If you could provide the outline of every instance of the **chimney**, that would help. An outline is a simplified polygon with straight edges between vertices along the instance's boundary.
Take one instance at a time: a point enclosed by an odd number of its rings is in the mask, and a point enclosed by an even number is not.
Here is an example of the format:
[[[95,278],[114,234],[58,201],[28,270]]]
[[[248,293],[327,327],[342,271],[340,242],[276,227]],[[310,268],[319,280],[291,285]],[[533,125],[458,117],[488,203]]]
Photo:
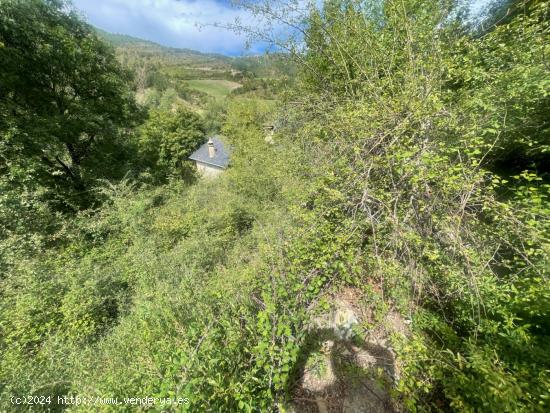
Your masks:
[[[209,138],[208,143],[208,154],[209,158],[214,158],[216,153],[216,150],[214,146],[214,141],[213,143],[212,138]]]

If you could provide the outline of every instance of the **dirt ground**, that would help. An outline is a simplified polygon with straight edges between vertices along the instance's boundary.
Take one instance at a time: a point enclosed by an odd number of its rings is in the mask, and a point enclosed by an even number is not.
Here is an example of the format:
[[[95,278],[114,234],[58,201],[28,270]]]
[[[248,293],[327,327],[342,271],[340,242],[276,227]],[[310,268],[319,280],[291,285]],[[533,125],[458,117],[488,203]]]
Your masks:
[[[314,318],[299,366],[299,376],[293,388],[293,400],[287,411],[297,413],[391,413],[402,410],[390,396],[392,387],[399,377],[399,364],[391,345],[390,336],[394,333],[407,334],[407,324],[397,312],[390,311],[381,323],[361,337],[354,333],[355,327],[365,321],[369,317],[367,309],[361,307],[358,302],[358,292],[351,290],[345,290],[332,299],[333,306],[332,310]]]

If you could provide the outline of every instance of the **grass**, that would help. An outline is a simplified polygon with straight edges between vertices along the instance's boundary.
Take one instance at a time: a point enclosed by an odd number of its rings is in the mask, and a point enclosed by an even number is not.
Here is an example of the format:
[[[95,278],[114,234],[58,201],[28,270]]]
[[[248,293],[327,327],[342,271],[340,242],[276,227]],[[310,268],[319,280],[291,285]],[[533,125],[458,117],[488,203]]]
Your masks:
[[[210,95],[219,100],[224,98],[233,90],[241,86],[239,83],[226,80],[206,79],[200,79],[196,80],[188,80],[189,87],[206,93]]]

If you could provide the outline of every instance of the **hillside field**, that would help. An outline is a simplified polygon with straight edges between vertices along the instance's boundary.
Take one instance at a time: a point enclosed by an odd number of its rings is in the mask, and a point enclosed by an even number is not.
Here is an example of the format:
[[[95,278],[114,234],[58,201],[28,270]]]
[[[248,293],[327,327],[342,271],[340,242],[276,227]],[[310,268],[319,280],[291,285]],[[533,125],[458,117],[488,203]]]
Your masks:
[[[206,79],[188,80],[189,87],[196,90],[209,94],[217,99],[221,99],[225,97],[233,90],[242,86],[239,83],[227,80]]]

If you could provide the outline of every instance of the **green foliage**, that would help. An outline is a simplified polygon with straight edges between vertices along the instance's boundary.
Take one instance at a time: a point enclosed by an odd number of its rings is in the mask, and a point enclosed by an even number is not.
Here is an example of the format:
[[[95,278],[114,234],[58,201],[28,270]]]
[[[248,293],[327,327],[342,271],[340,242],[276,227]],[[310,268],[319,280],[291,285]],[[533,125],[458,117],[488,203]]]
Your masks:
[[[277,79],[263,78],[248,78],[250,79],[245,79],[242,86],[231,91],[231,95],[236,96],[243,96],[264,99],[276,99],[279,95],[288,85],[290,83],[288,78]]]
[[[161,72],[153,70],[148,73],[145,83],[145,87],[154,88],[160,92],[164,92],[168,87],[170,83],[168,78]]]
[[[286,307],[286,295],[274,300],[270,293],[268,257],[284,247],[269,241],[292,229],[293,215],[285,208],[301,191],[300,182],[287,173],[298,165],[294,150],[273,147],[264,142],[260,121],[266,115],[253,103],[240,102],[230,109],[231,128],[226,128],[237,152],[261,157],[261,163],[239,162],[218,179],[189,187],[177,182],[151,189],[140,189],[126,180],[105,187],[101,194],[106,200],[102,209],[95,213],[82,213],[57,235],[65,239],[63,248],[45,250],[30,260],[17,262],[0,285],[3,298],[0,309],[2,403],[9,394],[24,394],[34,389],[56,396],[65,394],[121,398],[141,392],[154,397],[190,397],[189,410],[244,411],[270,410],[275,396],[271,383],[281,388],[293,360],[271,343],[273,318]],[[155,123],[194,125],[188,113],[153,113],[150,125],[144,127],[150,134]],[[290,335],[291,324],[284,316],[275,323]],[[264,362],[269,353],[278,362],[275,370]],[[267,182],[279,190],[261,191]],[[65,366],[57,371],[53,368],[61,358]],[[267,302],[261,309],[255,296]],[[242,124],[236,121],[246,116],[250,122]],[[296,344],[288,343],[286,348],[297,350]],[[107,411],[109,406],[95,406]],[[28,374],[17,374],[23,368]]]
[[[188,158],[205,140],[205,132],[200,116],[183,108],[179,108],[174,111],[153,111],[147,121],[140,128],[138,146],[144,162],[150,167],[157,178],[162,179],[170,175],[187,176],[191,174],[192,168]]]
[[[390,310],[404,313],[412,322],[409,333],[392,338],[400,368],[394,397],[406,411],[532,412],[548,410],[550,302],[549,263],[550,188],[546,168],[548,148],[548,72],[545,68],[548,1],[520,1],[509,18],[481,35],[469,32],[452,3],[423,0],[376,1],[330,0],[318,9],[312,5],[302,17],[306,47],[298,81],[280,108],[261,100],[233,99],[210,103],[204,120],[176,103],[193,95],[177,82],[189,75],[179,67],[132,61],[145,70],[137,93],[152,91],[150,117],[135,133],[136,158],[147,171],[139,179],[102,180],[95,193],[103,202],[101,208],[81,210],[71,218],[51,214],[52,185],[33,178],[49,166],[34,156],[7,157],[16,150],[33,152],[20,142],[40,142],[42,128],[18,123],[10,109],[25,113],[13,89],[1,96],[2,158],[11,178],[1,180],[0,221],[6,234],[0,252],[0,409],[13,409],[8,396],[32,394],[126,397],[137,395],[189,398],[189,404],[170,408],[175,411],[282,411],[299,380],[313,308],[329,309],[331,295],[350,286],[373,315],[365,324],[374,330]],[[223,133],[231,145],[231,167],[215,180],[202,179],[189,186],[191,167],[186,158],[205,139],[205,129]],[[0,13],[9,28],[17,26],[6,13],[29,11],[26,36],[53,26],[61,34],[69,21],[81,27],[57,2],[11,2]],[[263,124],[277,118],[277,129],[267,142]],[[38,9],[56,24],[34,24]],[[0,81],[14,86],[14,78],[4,69]],[[72,55],[73,36],[59,53]],[[115,63],[113,81],[125,91]],[[148,72],[162,74],[153,83],[146,85]],[[8,59],[18,59],[19,54],[0,50]],[[42,108],[26,102],[28,114]],[[71,406],[71,410],[90,411],[90,406]],[[104,405],[93,408],[113,412],[116,407]],[[42,232],[28,231],[41,225]]]
[[[220,132],[225,119],[227,108],[227,101],[220,101],[212,100],[206,107],[203,115],[205,127],[206,131],[210,134],[217,134]]]
[[[130,76],[116,61],[112,50],[98,38],[92,28],[81,21],[64,1],[17,1],[5,0],[0,9],[0,151],[0,268],[2,272],[21,258],[22,253],[32,254],[58,241],[50,236],[62,226],[64,215],[96,204],[98,200],[93,189],[98,179],[120,179],[131,169],[135,151],[131,129],[140,114],[136,109],[128,83]]]
[[[290,56],[285,53],[274,53],[272,54],[257,55],[251,56],[246,56],[234,59],[231,63],[233,68],[234,68],[240,72],[246,77],[251,78],[263,78],[278,79],[286,77],[289,78],[294,78],[298,72],[299,68],[295,61]]]
[[[327,1],[322,10],[312,11],[307,33],[308,50],[301,94],[307,93],[309,102],[298,117],[309,120],[299,133],[308,144],[308,151],[319,153],[317,166],[334,179],[327,182],[327,190],[337,195],[336,204],[346,219],[352,219],[354,230],[365,234],[361,245],[370,277],[383,286],[383,295],[389,303],[413,314],[414,336],[399,352],[407,367],[400,388],[403,403],[411,410],[454,409],[460,411],[544,411],[547,407],[548,367],[547,358],[548,278],[548,186],[546,177],[548,122],[548,73],[542,58],[547,52],[547,2],[523,2],[514,18],[479,39],[463,31],[449,8],[422,1],[371,3],[348,1]]]
[[[531,2],[524,5],[525,9],[506,24],[502,24],[479,39],[461,38],[453,48],[453,57],[448,66],[447,75],[452,99],[463,108],[465,115],[472,116],[468,121],[479,127],[475,132],[482,135],[487,144],[493,145],[490,160],[500,172],[520,171],[528,168],[547,173],[550,159],[549,130],[547,108],[550,103],[548,70],[544,56],[548,53],[550,48],[547,41],[549,26],[545,2]],[[516,6],[521,11],[521,3]]]
[[[60,203],[86,203],[82,193],[90,186],[90,181],[99,177],[109,177],[105,165],[120,164],[124,162],[120,154],[125,152],[124,144],[127,136],[119,129],[121,125],[130,126],[135,112],[134,103],[127,85],[128,74],[120,68],[111,49],[99,39],[91,28],[80,20],[74,12],[68,12],[64,2],[27,1],[3,1],[0,13],[0,32],[2,69],[0,73],[0,129],[2,133],[2,157],[10,161],[2,164],[2,175],[24,180],[19,174],[22,169],[41,185],[50,189],[50,197],[55,198],[59,191]],[[116,177],[116,170],[112,170],[110,176]]]

